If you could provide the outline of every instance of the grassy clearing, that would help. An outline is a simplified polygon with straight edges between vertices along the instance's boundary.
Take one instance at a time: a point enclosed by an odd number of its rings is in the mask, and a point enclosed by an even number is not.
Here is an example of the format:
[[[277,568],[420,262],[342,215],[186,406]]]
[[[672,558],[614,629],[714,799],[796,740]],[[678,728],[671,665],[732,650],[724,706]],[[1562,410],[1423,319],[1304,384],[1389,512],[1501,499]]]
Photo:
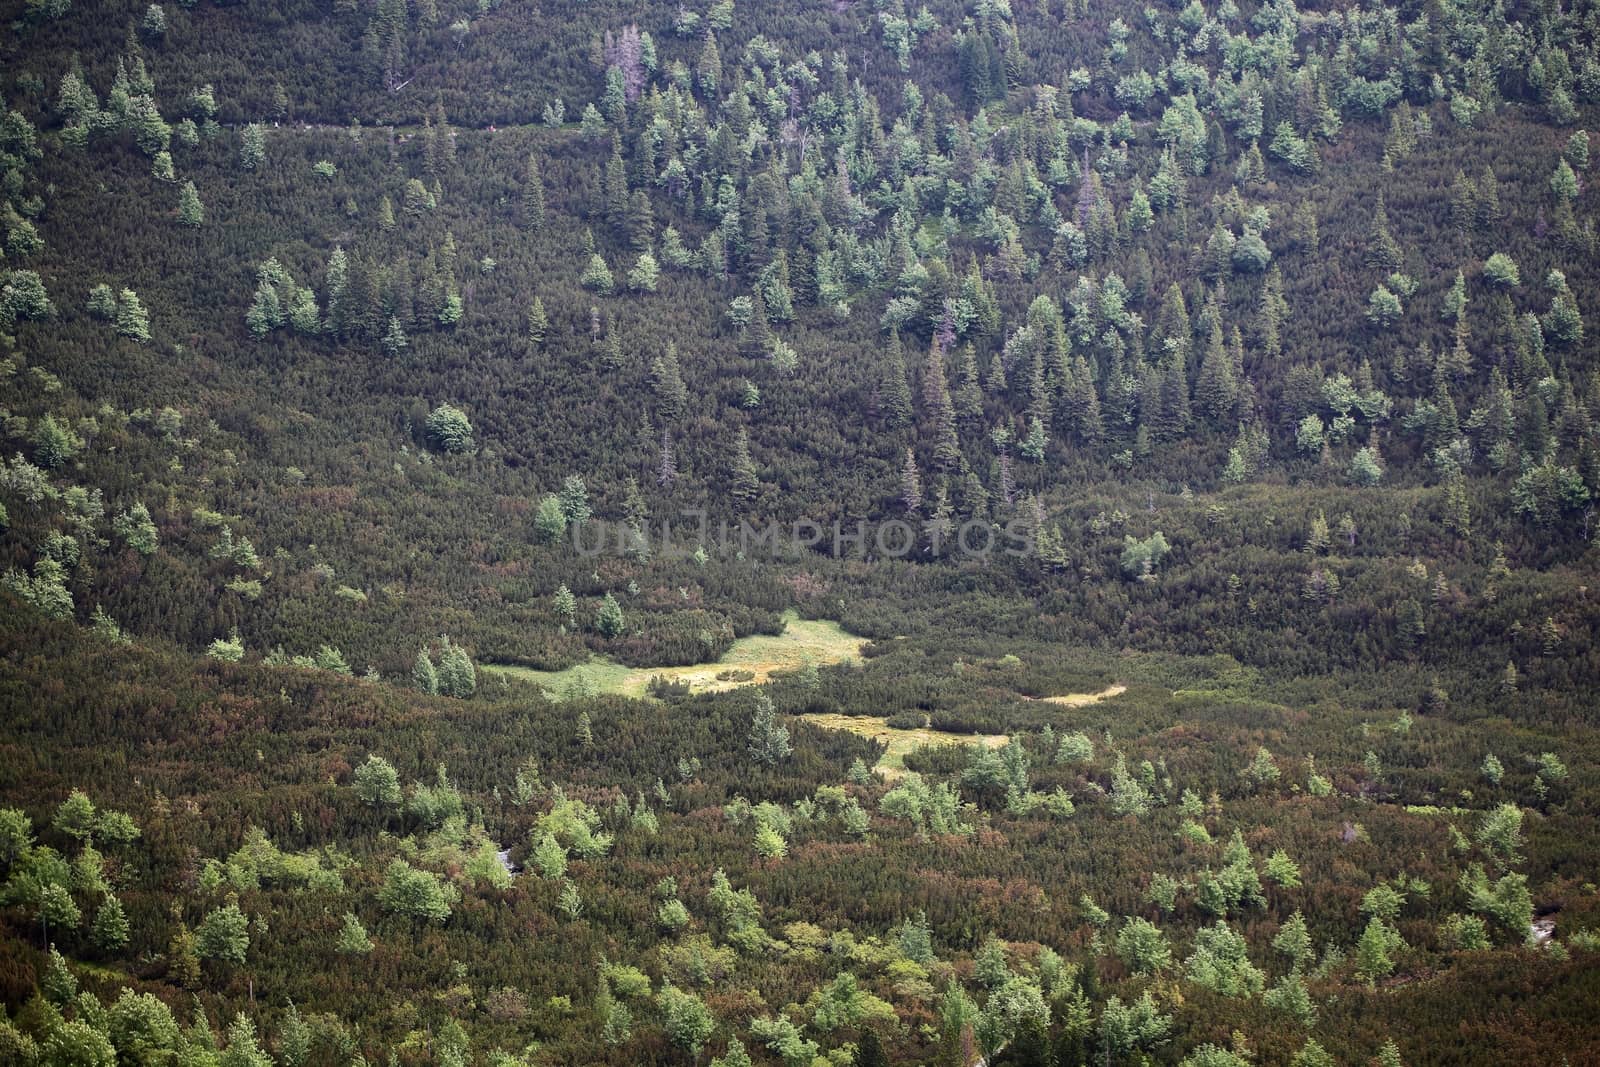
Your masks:
[[[884,744],[885,750],[875,768],[885,779],[893,780],[905,774],[904,757],[920,747],[954,744],[999,748],[1008,742],[1006,735],[955,733],[929,728],[902,728],[889,726],[884,717],[868,716],[854,716],[832,713],[817,713],[803,716],[804,721],[823,728],[845,730]]]
[[[691,685],[692,692],[713,692],[766,682],[775,674],[796,670],[810,662],[819,667],[859,661],[867,640],[848,633],[837,623],[827,620],[802,620],[790,612],[783,632],[777,636],[755,635],[740,639],[716,662],[676,667],[638,668],[618,664],[604,657],[558,671],[542,671],[524,667],[486,665],[485,670],[533,682],[558,699],[570,692],[592,692],[648,699],[646,687],[653,676]]]
[[[1126,685],[1114,684],[1102,690],[1092,693],[1075,693],[1039,698],[1046,702],[1072,707],[1085,707],[1116,696],[1126,691]]]

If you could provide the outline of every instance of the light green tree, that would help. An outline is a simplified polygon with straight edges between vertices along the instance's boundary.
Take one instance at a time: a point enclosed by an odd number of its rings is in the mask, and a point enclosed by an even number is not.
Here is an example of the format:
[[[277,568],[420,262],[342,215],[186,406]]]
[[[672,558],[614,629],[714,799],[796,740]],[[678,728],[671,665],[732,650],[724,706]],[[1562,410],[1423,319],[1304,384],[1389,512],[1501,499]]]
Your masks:
[[[115,319],[115,329],[118,334],[140,343],[148,342],[151,338],[148,314],[138,296],[132,289],[124,288],[119,295]]]
[[[460,896],[455,887],[444,882],[433,872],[412,867],[405,859],[395,858],[388,867],[379,894],[380,903],[388,911],[417,920],[442,923],[449,918],[452,906]]]
[[[439,677],[428,650],[425,645],[419,650],[414,662],[411,675],[414,688],[428,694],[437,694],[439,690]]]
[[[1520,274],[1516,262],[1503,252],[1495,252],[1484,262],[1483,275],[1490,284],[1500,288],[1513,288],[1520,285]]]
[[[787,728],[777,721],[776,712],[771,700],[765,693],[758,690],[755,697],[756,704],[748,739],[748,750],[753,760],[760,766],[774,766],[791,755],[790,735]]]
[[[260,123],[252,123],[244,127],[241,133],[239,159],[241,169],[251,173],[260,168],[264,161],[266,152],[265,132]]]
[[[180,188],[178,207],[178,219],[184,225],[190,227],[200,227],[204,221],[204,208],[194,182],[190,179]]]
[[[341,929],[335,940],[336,951],[349,955],[361,955],[372,951],[374,946],[358,917],[352,912],[346,912],[342,918]]]
[[[354,772],[354,787],[357,798],[364,804],[377,809],[398,809],[402,801],[402,792],[398,773],[392,764],[381,756],[369,754],[366,762]]]
[[[1171,950],[1165,935],[1156,925],[1141,917],[1127,919],[1116,937],[1116,953],[1135,974],[1159,973],[1170,965],[1172,957]]]
[[[249,920],[236,903],[230,902],[210,911],[195,931],[195,952],[203,959],[212,959],[239,964],[244,963],[250,945]]]
[[[427,417],[425,429],[429,439],[435,446],[448,453],[461,453],[470,451],[473,446],[473,430],[469,419],[463,411],[447,403],[437,406]]]
[[[615,283],[613,276],[604,258],[597,252],[592,254],[588,264],[578,280],[583,288],[608,296],[614,291]]]
[[[553,595],[553,606],[557,615],[562,621],[563,626],[569,629],[576,629],[576,597],[566,585],[562,583]]]
[[[615,638],[622,634],[625,628],[625,618],[620,605],[612,594],[608,592],[603,599],[596,615],[595,627],[598,632],[606,638]]]
[[[120,900],[115,895],[107,895],[96,912],[90,928],[91,939],[98,948],[107,953],[117,953],[128,944],[130,934],[130,925]]]
[[[1522,826],[1524,813],[1516,804],[1506,803],[1484,813],[1475,832],[1476,841],[1490,854],[1495,863],[1503,867],[1518,862],[1520,858],[1519,850],[1523,843]]]

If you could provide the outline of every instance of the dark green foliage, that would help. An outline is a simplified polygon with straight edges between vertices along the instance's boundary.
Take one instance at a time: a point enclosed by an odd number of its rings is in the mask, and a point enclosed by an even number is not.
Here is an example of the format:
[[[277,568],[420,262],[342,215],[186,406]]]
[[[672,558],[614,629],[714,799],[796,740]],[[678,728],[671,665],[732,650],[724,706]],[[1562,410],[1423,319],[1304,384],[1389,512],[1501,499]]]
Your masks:
[[[854,1043],[857,1062],[1292,1062],[1364,1062],[1394,1033],[1409,1057],[1595,1059],[1586,857],[1595,853],[1591,506],[1600,483],[1592,296],[1599,288],[1587,154],[1597,80],[1589,9],[1122,10],[1088,3],[594,5],[171,5],[114,12],[44,0],[12,5],[0,138],[0,556],[0,799],[0,1060],[159,1062],[226,1047],[229,1063],[481,1062],[534,1045],[562,1063],[810,1062]],[[781,670],[758,692],[659,678],[648,704],[571,686],[559,702],[498,664],[564,669],[598,654],[653,669],[714,659],[741,637],[779,632],[790,609],[874,639],[850,668]],[[896,784],[870,774],[878,743],[806,720],[819,711],[1016,739],[994,753],[920,749]],[[746,551],[715,536],[738,518],[817,523],[818,545]],[[1040,548],[1030,557],[964,554],[955,534],[973,519],[1016,520]],[[1558,949],[1518,949],[1534,910],[1560,906]],[[891,560],[872,533],[905,518],[915,548]],[[1073,708],[1038,699],[1116,683],[1123,695]],[[1404,879],[1404,903],[1368,917],[1359,903]]]

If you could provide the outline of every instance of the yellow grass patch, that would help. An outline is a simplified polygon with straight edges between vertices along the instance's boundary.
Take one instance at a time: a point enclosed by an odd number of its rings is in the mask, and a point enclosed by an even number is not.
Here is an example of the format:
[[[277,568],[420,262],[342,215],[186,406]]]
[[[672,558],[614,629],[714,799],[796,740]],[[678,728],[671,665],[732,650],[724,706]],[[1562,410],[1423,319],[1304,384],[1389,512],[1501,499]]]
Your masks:
[[[1126,691],[1126,686],[1119,684],[1114,684],[1096,693],[1080,693],[1059,695],[1039,698],[1044,701],[1071,707],[1085,707],[1116,696]]]
[[[785,615],[786,626],[779,636],[754,635],[736,640],[728,652],[715,662],[675,667],[637,668],[618,664],[605,657],[559,671],[542,671],[522,667],[488,665],[485,669],[536,683],[557,698],[582,685],[594,692],[646,699],[649,680],[658,676],[679,683],[687,683],[695,693],[723,691],[741,686],[766,683],[775,674],[797,670],[809,662],[819,667],[859,661],[867,640],[848,633],[838,623],[827,620],[802,620],[792,612]],[[717,677],[735,671],[738,677]]]
[[[893,780],[905,774],[904,757],[922,746],[958,744],[999,748],[1009,741],[1005,735],[992,735],[956,733],[930,728],[903,728],[890,726],[884,717],[870,716],[852,716],[834,713],[818,713],[803,716],[804,721],[824,728],[844,730],[883,744],[886,749],[875,768],[885,779]]]

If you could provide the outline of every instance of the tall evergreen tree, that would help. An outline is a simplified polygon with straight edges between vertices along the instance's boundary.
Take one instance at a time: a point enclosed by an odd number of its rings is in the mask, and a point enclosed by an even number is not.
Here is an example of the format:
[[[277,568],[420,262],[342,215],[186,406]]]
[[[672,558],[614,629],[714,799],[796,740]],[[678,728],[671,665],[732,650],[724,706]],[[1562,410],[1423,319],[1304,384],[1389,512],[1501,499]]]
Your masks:
[[[1233,359],[1224,347],[1221,323],[1213,320],[1207,345],[1196,382],[1194,400],[1201,415],[1216,428],[1233,426],[1238,389],[1234,373]]]
[[[529,310],[527,322],[527,337],[530,345],[536,349],[542,348],[547,340],[550,322],[541,297],[536,295]]]
[[[932,439],[934,463],[942,473],[949,473],[959,465],[962,458],[953,409],[945,375],[944,359],[936,346],[930,346],[925,363],[922,384],[923,406],[923,431]]]
[[[680,366],[675,344],[669,342],[665,353],[653,361],[651,371],[651,383],[656,403],[657,418],[664,423],[674,422],[682,418],[687,408],[687,391],[681,375]]]
[[[920,509],[922,502],[922,489],[921,480],[914,454],[912,449],[907,448],[900,472],[900,501],[906,512],[915,514]]]
[[[543,179],[538,157],[530,153],[527,160],[522,192],[521,212],[523,225],[530,230],[537,232],[544,228],[546,215],[545,193]]]
[[[898,331],[894,331],[891,335],[882,367],[881,377],[876,391],[878,410],[885,426],[890,429],[897,429],[910,423],[913,412],[902,343]]]
[[[1380,192],[1369,226],[1365,255],[1366,263],[1373,268],[1387,272],[1397,270],[1402,262],[1402,251],[1390,231],[1384,198]]]

